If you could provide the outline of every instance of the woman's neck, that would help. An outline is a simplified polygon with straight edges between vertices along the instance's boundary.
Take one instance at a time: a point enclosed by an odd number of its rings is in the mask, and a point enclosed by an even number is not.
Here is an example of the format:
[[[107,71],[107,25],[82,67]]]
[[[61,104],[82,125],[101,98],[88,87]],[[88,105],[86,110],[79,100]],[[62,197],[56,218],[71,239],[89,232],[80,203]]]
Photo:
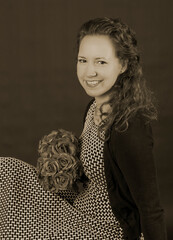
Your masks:
[[[95,98],[96,103],[96,107],[94,113],[94,121],[96,125],[98,125],[102,122],[101,121],[105,119],[107,114],[109,114],[111,111],[111,107],[109,103],[108,104],[109,98],[104,98],[104,102],[102,98],[101,101],[99,98],[99,101],[97,97],[97,99]],[[106,113],[106,115],[101,115],[105,113]]]
[[[95,97],[96,104],[97,108],[100,108],[101,105],[109,101],[110,97],[108,96],[104,96],[106,97]]]

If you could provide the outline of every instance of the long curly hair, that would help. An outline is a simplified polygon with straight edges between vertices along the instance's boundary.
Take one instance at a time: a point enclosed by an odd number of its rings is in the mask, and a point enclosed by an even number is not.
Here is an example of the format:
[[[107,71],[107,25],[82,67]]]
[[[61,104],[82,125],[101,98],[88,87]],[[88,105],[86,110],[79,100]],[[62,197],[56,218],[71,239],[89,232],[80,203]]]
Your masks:
[[[88,35],[106,35],[111,39],[113,44],[115,48],[115,54],[119,59],[122,65],[126,64],[126,70],[119,75],[114,85],[110,94],[110,98],[108,102],[102,104],[100,108],[102,120],[98,130],[99,136],[101,136],[101,132],[105,130],[106,138],[109,138],[110,129],[113,124],[115,130],[120,132],[128,130],[129,121],[132,117],[138,113],[142,114],[145,118],[146,122],[152,120],[157,119],[157,112],[156,108],[153,103],[153,98],[152,93],[146,86],[146,82],[143,76],[142,67],[141,67],[139,51],[137,47],[137,42],[135,34],[133,30],[129,28],[129,26],[125,24],[118,18],[114,19],[105,17],[103,18],[98,18],[90,20],[82,25],[79,31],[77,38],[77,51],[79,50],[80,44],[83,38]],[[103,111],[103,106],[108,103],[111,107],[111,111],[107,113]]]

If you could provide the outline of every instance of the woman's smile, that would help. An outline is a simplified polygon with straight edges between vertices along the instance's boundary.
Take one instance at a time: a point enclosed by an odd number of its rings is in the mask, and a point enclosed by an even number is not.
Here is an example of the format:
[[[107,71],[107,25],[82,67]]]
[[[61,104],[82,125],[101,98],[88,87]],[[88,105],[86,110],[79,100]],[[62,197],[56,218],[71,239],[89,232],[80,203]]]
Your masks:
[[[85,80],[86,85],[90,88],[94,88],[98,86],[103,80]]]

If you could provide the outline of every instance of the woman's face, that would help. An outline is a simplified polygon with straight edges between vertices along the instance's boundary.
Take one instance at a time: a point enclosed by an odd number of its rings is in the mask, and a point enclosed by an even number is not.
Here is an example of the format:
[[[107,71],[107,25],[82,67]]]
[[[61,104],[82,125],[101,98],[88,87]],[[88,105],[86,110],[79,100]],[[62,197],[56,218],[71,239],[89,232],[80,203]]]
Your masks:
[[[115,84],[116,80],[122,69],[122,65],[119,60],[116,56],[116,50],[112,43],[110,37],[103,35],[86,35],[82,40],[80,44],[78,55],[77,70],[77,75],[80,83],[86,92],[90,96],[95,97],[97,103],[102,103],[109,99],[109,94],[113,85]]]

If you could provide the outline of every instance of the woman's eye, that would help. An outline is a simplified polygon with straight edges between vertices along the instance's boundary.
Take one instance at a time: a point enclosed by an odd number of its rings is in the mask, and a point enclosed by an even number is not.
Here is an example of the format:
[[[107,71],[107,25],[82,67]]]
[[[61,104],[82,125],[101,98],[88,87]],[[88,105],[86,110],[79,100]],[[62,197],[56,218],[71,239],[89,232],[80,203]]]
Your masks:
[[[86,60],[84,59],[78,59],[78,62],[81,63],[86,63]]]
[[[98,64],[103,65],[107,63],[104,61],[98,61]]]

